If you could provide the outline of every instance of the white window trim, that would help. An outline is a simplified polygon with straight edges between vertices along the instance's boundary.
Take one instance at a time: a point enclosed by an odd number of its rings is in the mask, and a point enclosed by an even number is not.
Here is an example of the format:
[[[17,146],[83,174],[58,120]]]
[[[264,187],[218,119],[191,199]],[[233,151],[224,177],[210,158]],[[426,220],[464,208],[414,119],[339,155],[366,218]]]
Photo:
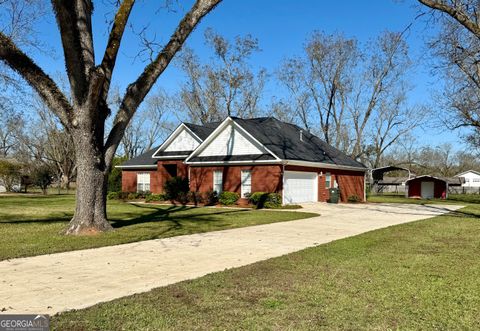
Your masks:
[[[213,191],[216,191],[218,195],[219,194],[223,191],[223,171],[221,170],[214,170],[213,173]],[[215,174],[218,173],[220,174],[220,181],[219,186],[220,184],[220,190],[216,190],[216,185],[215,178],[216,178]]]
[[[138,172],[137,175],[137,192],[150,192],[151,190],[151,174],[148,172]],[[148,182],[145,180],[148,176]]]
[[[246,198],[245,194],[249,194],[252,193],[252,171],[250,170],[241,170],[241,196],[242,198]],[[246,192],[245,193],[244,182],[244,173],[248,173],[249,185],[249,190]]]
[[[327,186],[326,184],[325,187],[326,189],[330,189],[332,186],[332,176],[330,172],[326,172],[325,175],[325,183],[327,183],[327,178],[329,178],[328,183],[329,181],[329,185]]]

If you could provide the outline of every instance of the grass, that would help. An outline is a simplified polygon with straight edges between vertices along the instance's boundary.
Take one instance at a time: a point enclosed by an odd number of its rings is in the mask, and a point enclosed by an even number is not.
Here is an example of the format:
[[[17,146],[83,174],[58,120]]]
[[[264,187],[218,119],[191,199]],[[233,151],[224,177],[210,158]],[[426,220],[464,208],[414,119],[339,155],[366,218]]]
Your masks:
[[[464,205],[467,204],[480,204],[480,194],[449,194],[448,199],[419,199],[407,198],[403,195],[395,194],[384,194],[382,195],[372,195],[368,196],[367,201],[373,203],[398,203],[421,204],[460,204]]]
[[[243,267],[212,274],[200,278],[101,304],[82,310],[63,313],[52,318],[52,325],[55,330],[292,330],[457,330],[480,329],[480,260],[478,254],[480,250],[480,205],[471,205],[459,212],[378,230]]]
[[[212,208],[198,208],[179,206],[140,204],[133,204],[116,201],[108,201],[108,215],[115,230],[110,232],[93,236],[82,236],[76,237],[60,235],[61,231],[65,228],[73,214],[74,206],[74,195],[53,195],[49,196],[35,195],[2,195],[0,199],[0,260],[59,252],[113,245],[132,242],[203,232],[219,230],[298,219],[316,216],[316,214],[292,212]]]

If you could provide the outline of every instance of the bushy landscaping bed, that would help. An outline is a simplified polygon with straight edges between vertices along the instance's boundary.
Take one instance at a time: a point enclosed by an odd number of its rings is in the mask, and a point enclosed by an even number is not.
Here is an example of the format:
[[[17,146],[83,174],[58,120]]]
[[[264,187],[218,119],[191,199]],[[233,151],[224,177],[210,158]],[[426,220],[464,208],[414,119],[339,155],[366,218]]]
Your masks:
[[[280,194],[268,192],[255,192],[248,195],[247,199],[240,200],[240,195],[235,192],[224,191],[219,194],[215,191],[201,192],[195,192],[189,191],[189,184],[188,179],[181,177],[173,177],[166,182],[164,186],[164,193],[160,194],[153,194],[150,192],[108,192],[107,199],[112,200],[135,201],[142,200],[148,203],[155,202],[167,202],[175,204],[187,205],[191,204],[197,206],[211,206],[215,205],[230,206],[237,205],[240,201],[243,207],[254,207],[258,209],[267,208],[274,209],[278,209],[282,207],[282,198]]]

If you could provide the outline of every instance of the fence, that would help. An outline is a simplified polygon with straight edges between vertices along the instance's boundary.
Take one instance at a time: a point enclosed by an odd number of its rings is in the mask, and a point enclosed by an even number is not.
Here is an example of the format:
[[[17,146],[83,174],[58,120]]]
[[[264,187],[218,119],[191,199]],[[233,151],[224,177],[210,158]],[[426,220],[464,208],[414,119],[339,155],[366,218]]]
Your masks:
[[[480,187],[472,187],[462,186],[464,187],[456,186],[449,186],[449,193],[456,194],[480,194]]]

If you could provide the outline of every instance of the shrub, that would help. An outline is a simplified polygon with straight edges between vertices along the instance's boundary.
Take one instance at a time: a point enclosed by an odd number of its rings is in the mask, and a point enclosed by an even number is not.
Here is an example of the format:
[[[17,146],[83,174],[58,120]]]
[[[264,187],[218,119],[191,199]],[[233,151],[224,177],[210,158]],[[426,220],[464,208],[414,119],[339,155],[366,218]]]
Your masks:
[[[215,205],[218,201],[218,195],[216,191],[209,190],[211,191],[207,191],[204,195],[204,197],[203,199],[206,205],[210,205],[208,206]]]
[[[122,192],[108,192],[107,197],[108,200],[116,200],[120,199],[120,193]]]
[[[132,193],[128,193],[127,199],[130,200],[136,200],[141,198],[141,194],[136,192],[130,192]]]
[[[122,188],[122,171],[120,168],[116,168],[116,166],[121,164],[127,160],[129,158],[125,157],[114,157],[112,161],[112,168],[109,174],[108,179],[108,191],[113,192],[120,192]]]
[[[50,184],[51,186],[52,180],[52,172],[49,167],[45,166],[41,166],[34,169],[31,175],[32,179],[32,183],[37,186],[41,189],[43,194],[47,194],[47,189]]]
[[[249,204],[250,203],[254,205],[257,206],[260,204],[262,204],[263,205],[267,197],[267,194],[269,193],[263,192],[255,192],[248,195]]]
[[[118,197],[118,199],[122,200],[126,200],[128,199],[128,195],[130,194],[129,192],[125,192],[121,191],[123,192],[119,192]]]
[[[164,201],[166,200],[164,194],[150,194],[145,197],[145,202],[149,202]]]
[[[218,198],[218,200],[221,204],[226,205],[231,205],[235,204],[240,197],[240,195],[239,194],[235,192],[234,192],[225,191],[221,192]]]
[[[191,191],[189,192],[188,193],[188,200],[192,202],[196,205],[204,202],[204,196],[199,192],[195,192]]]
[[[257,209],[266,208],[277,208],[281,207],[282,203],[281,195],[277,193],[257,192],[253,192],[255,193],[250,194],[248,200],[249,198],[249,203],[255,205]]]
[[[267,198],[264,205],[265,208],[278,208],[282,206],[282,199],[280,194],[276,193],[268,193]]]
[[[185,205],[189,202],[190,196],[191,198],[190,192],[179,192],[176,199],[175,200],[179,202],[183,205]]]
[[[188,178],[180,177],[172,177],[166,181],[164,185],[164,189],[165,195],[167,200],[178,200],[179,198],[184,199],[186,194],[188,194],[189,190],[189,183]],[[178,196],[181,195],[180,197]]]
[[[352,203],[356,203],[361,202],[361,200],[359,196],[357,195],[350,195],[349,197],[348,195],[347,201]]]

